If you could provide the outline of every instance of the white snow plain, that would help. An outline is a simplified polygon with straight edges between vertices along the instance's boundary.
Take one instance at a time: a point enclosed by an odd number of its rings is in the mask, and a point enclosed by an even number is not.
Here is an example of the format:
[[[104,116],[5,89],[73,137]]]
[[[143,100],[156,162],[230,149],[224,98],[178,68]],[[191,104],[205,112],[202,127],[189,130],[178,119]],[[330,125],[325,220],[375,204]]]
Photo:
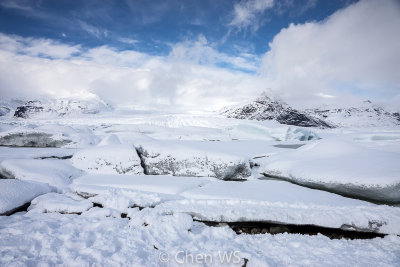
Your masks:
[[[190,216],[167,215],[149,216],[149,209],[136,212],[136,218],[147,220],[145,225],[141,219],[132,223],[127,219],[99,216],[95,214],[80,215],[52,213],[43,214],[31,213],[0,218],[0,265],[30,265],[99,266],[174,266],[197,265],[219,266],[223,265],[242,266],[247,258],[247,266],[280,266],[284,265],[301,266],[343,266],[368,266],[375,263],[384,266],[398,266],[400,251],[400,238],[394,235],[370,240],[332,240],[322,235],[310,236],[297,234],[257,235],[237,235],[228,227],[208,227],[200,223],[192,222]],[[222,262],[219,257],[235,252],[237,257]],[[192,257],[186,257],[185,254],[200,257],[207,257],[207,260],[192,261]]]
[[[397,170],[394,166],[400,147],[400,129],[307,129],[268,122],[243,121],[207,115],[179,114],[161,114],[148,112],[134,113],[56,118],[37,118],[25,120],[2,118],[0,126],[1,136],[11,133],[37,132],[51,134],[52,140],[72,140],[61,148],[0,147],[0,160],[19,176],[31,180],[0,179],[0,205],[9,212],[30,201],[28,212],[19,212],[9,216],[0,216],[0,265],[80,265],[180,266],[193,264],[219,266],[221,253],[236,253],[226,265],[241,266],[246,262],[248,266],[305,265],[319,266],[334,265],[371,265],[398,266],[400,262],[400,207],[380,205],[327,192],[332,190],[320,186],[320,191],[284,181],[259,180],[265,167],[279,159],[300,162],[310,156],[310,164],[321,175],[326,170],[334,172],[329,162],[335,162],[341,183],[366,182],[384,187],[394,181]],[[118,174],[112,166],[132,164],[131,157],[141,145],[160,157],[192,160],[196,157],[208,158],[239,159],[252,168],[246,181],[223,181],[216,178],[161,175],[146,175]],[[278,234],[237,235],[232,229],[222,223],[219,227],[211,227],[193,220],[203,220],[217,222],[269,222],[281,224],[308,225],[389,234],[385,237],[365,240],[330,239],[322,235]],[[211,174],[210,169],[184,167],[182,174],[201,176]],[[54,177],[68,177],[61,190],[54,194]],[[96,162],[98,155],[108,160],[111,171]],[[207,257],[207,261],[193,262],[190,256]],[[80,172],[75,167],[78,154],[88,155],[78,163]],[[336,139],[335,144],[328,144],[317,153],[317,146]],[[12,145],[24,145],[23,140],[12,139]],[[369,172],[361,169],[365,165],[355,161],[368,162]],[[325,160],[326,165],[318,169],[318,160]],[[141,167],[145,160],[136,159],[136,166]],[[368,179],[379,172],[383,178]],[[381,162],[382,166],[378,168],[374,162]]]

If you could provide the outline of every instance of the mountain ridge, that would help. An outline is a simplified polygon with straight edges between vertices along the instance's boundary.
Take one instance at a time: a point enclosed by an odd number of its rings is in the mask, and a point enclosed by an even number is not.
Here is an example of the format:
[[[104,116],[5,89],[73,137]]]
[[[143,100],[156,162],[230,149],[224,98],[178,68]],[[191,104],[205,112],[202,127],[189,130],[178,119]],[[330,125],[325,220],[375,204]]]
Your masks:
[[[273,120],[283,124],[305,127],[332,128],[341,127],[366,127],[395,126],[400,126],[400,113],[391,113],[367,100],[362,103],[362,105],[348,108],[330,107],[325,106],[321,108],[309,109],[300,110],[292,107],[281,99],[271,96],[264,92],[254,100],[248,103],[233,107],[227,107],[221,110],[220,114],[229,118],[256,120],[262,121],[269,120]]]

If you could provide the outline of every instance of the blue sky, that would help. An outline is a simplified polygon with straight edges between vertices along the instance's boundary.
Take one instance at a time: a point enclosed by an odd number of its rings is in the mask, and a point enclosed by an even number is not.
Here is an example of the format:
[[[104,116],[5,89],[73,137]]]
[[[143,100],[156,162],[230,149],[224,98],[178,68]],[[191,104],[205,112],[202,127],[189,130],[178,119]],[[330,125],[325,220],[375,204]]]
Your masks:
[[[313,107],[325,104],[344,104],[369,99],[399,111],[400,101],[400,4],[398,0],[219,0],[166,1],[122,0],[117,1],[85,0],[0,0],[0,88],[1,98],[99,98],[113,105],[141,108],[182,109],[200,109],[213,110],[252,99],[266,90],[298,107]]]
[[[268,49],[268,44],[277,33],[291,23],[303,23],[309,21],[321,21],[338,9],[349,5],[352,1],[338,0],[320,1],[314,0],[271,1],[271,6],[267,5],[256,11],[249,6],[249,23],[232,23],[235,18],[235,7],[246,1],[216,0],[163,0],[154,1],[138,0],[113,1],[91,0],[30,0],[24,1],[2,0],[0,6],[0,32],[28,37],[49,38],[75,44],[79,44],[89,47],[108,45],[122,49],[134,49],[148,53],[165,55],[170,52],[172,44],[193,38],[201,34],[205,36],[210,43],[220,51],[228,53],[238,53],[245,51],[254,54],[264,54]]]

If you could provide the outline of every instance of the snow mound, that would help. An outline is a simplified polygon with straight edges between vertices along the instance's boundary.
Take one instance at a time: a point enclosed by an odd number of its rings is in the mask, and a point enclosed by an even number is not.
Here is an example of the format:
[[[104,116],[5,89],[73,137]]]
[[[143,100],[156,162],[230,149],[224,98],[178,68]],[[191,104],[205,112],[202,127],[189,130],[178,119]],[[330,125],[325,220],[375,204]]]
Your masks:
[[[80,171],[74,168],[69,162],[60,160],[51,160],[29,159],[8,159],[10,160],[5,160],[0,163],[0,173],[5,177],[10,179],[27,180],[38,182],[46,183],[59,189],[61,189],[67,186],[71,183],[72,178],[77,177],[80,173]]]
[[[54,212],[70,214],[74,213],[79,214],[83,212],[88,210],[93,207],[93,203],[90,201],[82,198],[80,199],[74,199],[63,194],[52,193],[48,193],[40,196],[32,200],[29,208],[28,209],[29,212],[33,212],[48,213]]]
[[[11,213],[15,210],[27,203],[39,195],[47,193],[52,191],[52,188],[46,184],[40,183],[6,179],[0,179],[0,215],[6,215]]]
[[[159,142],[144,142],[138,148],[138,152],[144,163],[146,174],[155,175],[193,176],[214,177],[225,180],[243,180],[251,175],[249,160],[243,157],[227,154],[204,150],[198,148],[171,143],[167,144]]]
[[[292,151],[271,156],[259,170],[263,174],[288,180],[302,185],[325,190],[349,196],[371,200],[393,203],[400,203],[400,153],[377,150],[363,147],[354,142],[332,138],[328,139],[319,140]]]
[[[138,175],[143,174],[143,169],[141,165],[141,161],[134,147],[130,145],[109,145],[105,146],[102,146],[84,149],[75,153],[71,160],[72,164],[77,168],[93,174],[134,174]]]

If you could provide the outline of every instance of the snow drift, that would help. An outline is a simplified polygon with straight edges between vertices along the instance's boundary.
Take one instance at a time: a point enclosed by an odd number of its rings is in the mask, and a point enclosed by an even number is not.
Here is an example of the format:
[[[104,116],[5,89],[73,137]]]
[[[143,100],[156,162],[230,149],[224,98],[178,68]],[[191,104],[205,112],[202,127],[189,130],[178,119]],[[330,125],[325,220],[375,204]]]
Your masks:
[[[0,179],[0,215],[6,215],[11,213],[20,207],[29,202],[33,199],[38,196],[52,191],[51,187],[45,184],[41,183],[30,182],[11,179]]]
[[[38,182],[46,183],[59,189],[63,188],[70,184],[73,178],[79,176],[80,171],[71,166],[68,161],[56,160],[25,159],[8,159],[0,162],[0,174],[7,178],[11,179],[26,180]]]

